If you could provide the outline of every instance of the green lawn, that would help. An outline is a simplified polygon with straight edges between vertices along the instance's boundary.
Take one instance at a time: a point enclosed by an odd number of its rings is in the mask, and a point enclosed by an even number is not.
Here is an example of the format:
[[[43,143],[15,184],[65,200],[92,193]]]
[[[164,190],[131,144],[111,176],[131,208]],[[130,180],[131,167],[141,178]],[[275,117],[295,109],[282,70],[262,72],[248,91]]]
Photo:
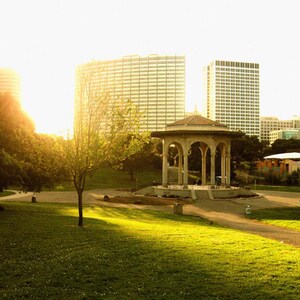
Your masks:
[[[9,191],[2,191],[4,192],[0,192],[0,197],[3,197],[13,195],[15,194],[15,192]]]
[[[300,207],[289,207],[285,208],[281,208],[265,209],[256,211],[252,213],[249,217],[257,219],[265,223],[283,227],[298,230],[300,231]]]
[[[268,185],[260,185],[256,184],[258,185],[251,185],[251,189],[254,190],[265,190],[278,191],[295,192],[300,192],[300,186],[286,186]]]
[[[86,190],[97,189],[104,189],[108,188],[121,189],[137,189],[152,185],[154,180],[161,181],[161,170],[151,170],[140,172],[134,174],[135,179],[130,181],[130,177],[128,173],[118,170],[107,168],[99,170],[93,177],[87,177]],[[73,182],[69,181],[62,184],[56,187],[56,190],[74,190]]]
[[[85,228],[77,227],[77,210],[75,206],[66,204],[40,203],[39,204],[3,202],[4,210],[0,211],[0,261],[0,298],[9,299],[23,298],[56,299],[233,299],[299,299],[300,289],[300,250],[296,248],[256,236],[212,225],[200,218],[174,215],[161,212],[93,207],[85,207]]]

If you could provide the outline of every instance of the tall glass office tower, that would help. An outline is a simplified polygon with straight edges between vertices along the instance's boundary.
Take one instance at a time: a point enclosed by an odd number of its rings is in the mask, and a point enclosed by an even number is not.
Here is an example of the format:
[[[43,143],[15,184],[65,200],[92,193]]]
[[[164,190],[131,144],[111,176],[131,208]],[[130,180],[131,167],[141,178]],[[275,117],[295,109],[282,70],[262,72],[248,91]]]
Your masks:
[[[260,98],[259,75],[259,63],[225,61],[215,60],[207,66],[203,68],[204,80],[204,85],[203,89],[204,93],[204,105],[203,110],[206,117],[224,124],[228,126],[232,130],[240,130],[251,136],[255,135],[259,137],[260,131]]]
[[[135,56],[127,56],[120,59],[105,61],[95,61],[82,65],[77,68],[77,87],[80,79],[80,74],[92,69],[97,69],[98,75],[92,79],[98,81],[94,86],[99,86],[102,91],[107,91],[114,100],[120,98],[125,100],[130,99],[137,107],[142,114],[141,123],[141,131],[153,131],[162,129],[165,125],[185,117],[185,56],[168,56],[150,55],[145,57]]]

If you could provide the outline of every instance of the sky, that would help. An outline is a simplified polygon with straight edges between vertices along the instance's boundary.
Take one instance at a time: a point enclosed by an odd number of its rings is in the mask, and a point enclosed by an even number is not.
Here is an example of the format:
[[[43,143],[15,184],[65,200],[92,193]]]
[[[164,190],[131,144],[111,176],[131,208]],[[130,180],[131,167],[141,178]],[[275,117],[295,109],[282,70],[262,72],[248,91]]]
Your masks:
[[[300,4],[298,0],[167,0],[0,0],[0,67],[12,67],[22,76],[22,106],[35,122],[38,132],[65,134],[67,128],[71,128],[73,120],[74,82],[76,65],[93,60],[103,60],[119,58],[123,56],[136,54],[141,56],[151,54],[186,56],[186,111],[193,111],[196,105],[201,113],[202,107],[202,67],[214,60],[225,60],[255,62],[260,64],[260,92],[261,116],[276,116],[282,119],[289,119],[294,115],[300,115]]]

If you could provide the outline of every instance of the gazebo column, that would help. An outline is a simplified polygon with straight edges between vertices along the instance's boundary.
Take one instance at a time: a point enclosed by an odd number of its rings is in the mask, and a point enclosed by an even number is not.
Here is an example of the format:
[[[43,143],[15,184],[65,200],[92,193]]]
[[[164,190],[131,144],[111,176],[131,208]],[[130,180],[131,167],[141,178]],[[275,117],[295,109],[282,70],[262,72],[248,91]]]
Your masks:
[[[179,157],[178,164],[178,185],[182,185],[183,184],[182,177],[182,154],[180,150],[179,149],[179,154],[178,159]]]
[[[231,158],[230,151],[229,149],[226,154],[226,185],[230,186],[231,179],[230,175],[231,177],[231,161],[230,156]]]
[[[202,154],[202,171],[201,169],[202,177],[202,185],[206,185],[206,157],[207,159],[206,154]]]
[[[163,143],[163,158],[162,175],[162,186],[164,187],[168,187],[168,150],[166,146],[165,148],[165,143]]]
[[[183,187],[186,188],[188,187],[188,152],[184,150],[184,174]]]
[[[211,177],[211,185],[215,185],[215,150],[211,150],[211,175],[210,173]]]
[[[221,153],[221,183],[223,186],[226,185],[226,152],[224,147],[223,146]]]
[[[199,147],[201,152],[202,158],[201,175],[202,186],[207,184],[206,163],[207,165],[207,152],[208,148],[207,144],[201,143],[200,142],[200,147]]]

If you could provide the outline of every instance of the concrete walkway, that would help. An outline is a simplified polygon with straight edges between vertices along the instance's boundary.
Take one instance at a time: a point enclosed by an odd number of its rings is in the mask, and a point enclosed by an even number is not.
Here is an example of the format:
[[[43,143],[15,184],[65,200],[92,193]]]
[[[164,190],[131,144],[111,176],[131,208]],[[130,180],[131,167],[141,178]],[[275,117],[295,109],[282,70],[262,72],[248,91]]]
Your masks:
[[[265,208],[282,207],[295,207],[300,205],[300,193],[277,192],[271,191],[256,191],[262,196],[257,198],[222,200],[212,200],[206,199],[198,200],[193,204],[184,205],[183,210],[185,215],[189,215],[200,216],[220,225],[239,230],[259,235],[263,237],[272,239],[298,247],[300,247],[300,231],[286,229],[275,226],[264,224],[258,221],[249,219],[245,217],[245,209],[247,205],[250,205],[252,211]],[[131,192],[111,190],[96,190],[92,191],[88,191],[84,193],[84,203],[91,204],[95,204],[103,206],[158,210],[173,213],[173,206],[150,206],[130,204],[111,203],[97,200],[99,195],[122,196],[129,196]],[[76,192],[42,192],[37,195],[37,202],[46,202],[77,203],[77,197]],[[33,194],[18,194],[1,198],[0,201],[23,201],[30,202]]]

